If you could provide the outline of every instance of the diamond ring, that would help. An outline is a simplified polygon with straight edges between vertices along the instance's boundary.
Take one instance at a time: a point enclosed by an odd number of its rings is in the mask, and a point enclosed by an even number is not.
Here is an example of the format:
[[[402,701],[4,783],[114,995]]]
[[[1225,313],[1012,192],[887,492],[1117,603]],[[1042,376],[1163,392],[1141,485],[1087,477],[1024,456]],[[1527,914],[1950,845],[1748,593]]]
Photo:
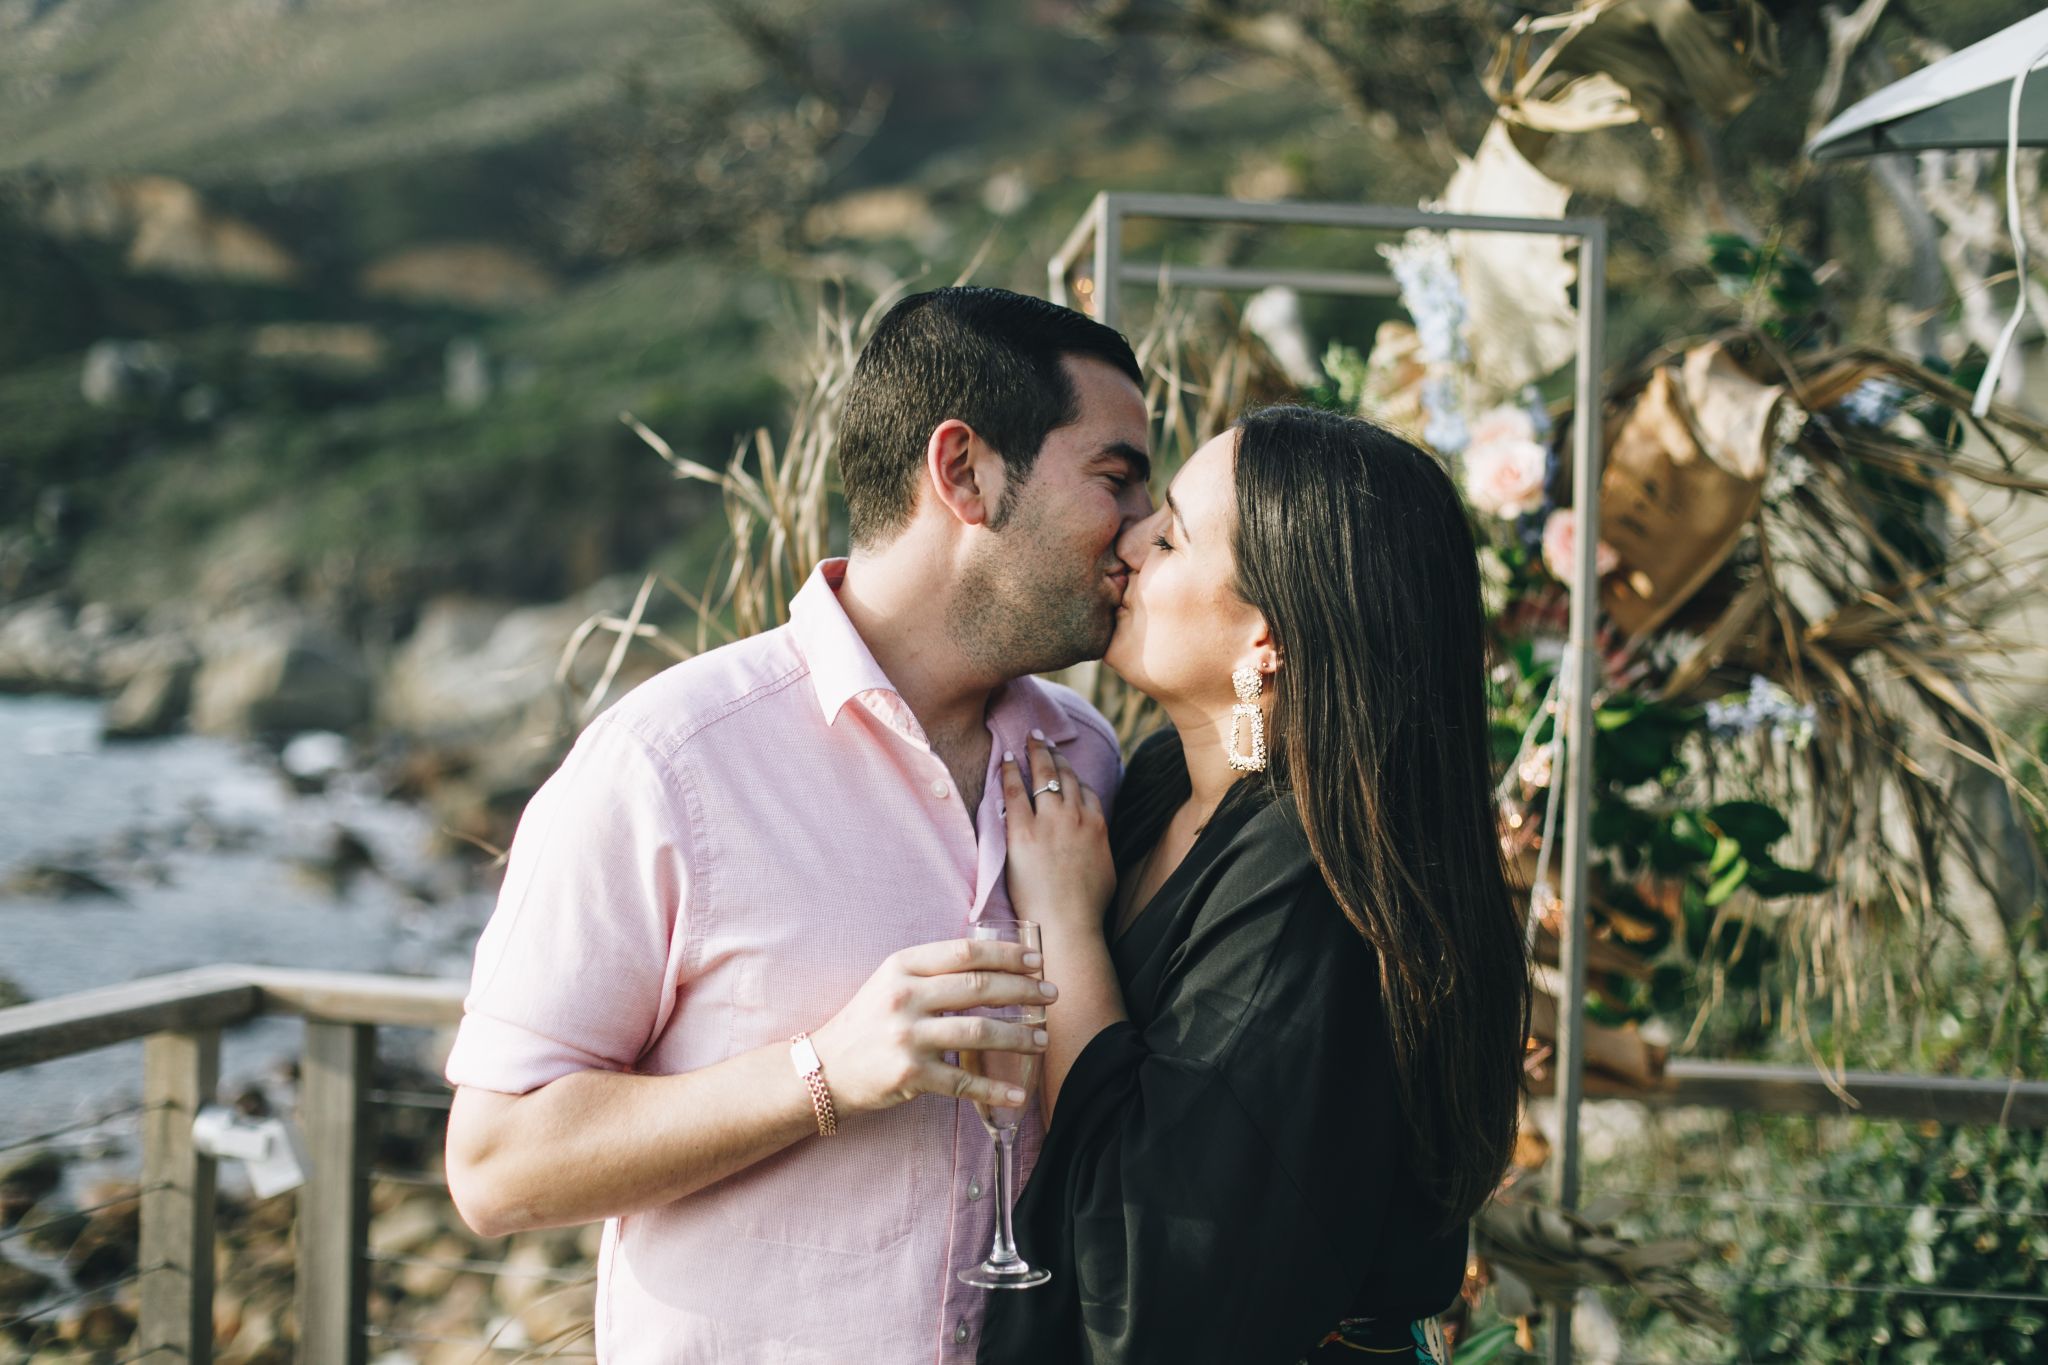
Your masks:
[[[1030,793],[1032,797],[1049,792],[1056,794],[1062,790],[1059,779],[1051,779],[1042,787],[1034,790]]]

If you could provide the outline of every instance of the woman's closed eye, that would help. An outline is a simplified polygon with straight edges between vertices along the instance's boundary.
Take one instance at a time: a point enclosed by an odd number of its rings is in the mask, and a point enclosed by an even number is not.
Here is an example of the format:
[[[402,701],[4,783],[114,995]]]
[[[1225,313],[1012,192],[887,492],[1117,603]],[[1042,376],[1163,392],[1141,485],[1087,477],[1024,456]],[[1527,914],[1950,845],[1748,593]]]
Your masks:
[[[1166,552],[1171,552],[1175,547],[1162,535],[1156,535],[1151,539],[1151,543],[1156,549]]]

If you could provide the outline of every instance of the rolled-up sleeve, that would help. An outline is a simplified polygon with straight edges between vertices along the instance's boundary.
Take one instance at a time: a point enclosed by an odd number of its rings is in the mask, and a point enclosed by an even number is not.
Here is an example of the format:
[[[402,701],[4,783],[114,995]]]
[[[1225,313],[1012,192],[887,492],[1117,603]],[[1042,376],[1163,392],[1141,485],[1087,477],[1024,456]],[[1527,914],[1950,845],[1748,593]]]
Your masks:
[[[580,1070],[630,1071],[665,1025],[686,982],[689,820],[676,771],[624,725],[602,718],[583,733],[564,762],[531,799],[517,827],[499,900],[478,944],[464,1015],[444,1070],[451,1084],[520,1095]]]

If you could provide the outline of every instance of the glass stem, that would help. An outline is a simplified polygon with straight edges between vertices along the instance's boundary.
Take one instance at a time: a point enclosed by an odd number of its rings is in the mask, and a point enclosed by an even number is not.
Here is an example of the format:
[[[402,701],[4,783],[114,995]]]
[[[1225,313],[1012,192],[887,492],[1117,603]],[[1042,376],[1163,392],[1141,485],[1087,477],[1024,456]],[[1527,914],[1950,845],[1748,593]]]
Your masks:
[[[999,1128],[996,1133],[996,1169],[995,1196],[998,1216],[993,1247],[988,1261],[992,1265],[1007,1265],[1020,1260],[1015,1246],[1012,1216],[1012,1186],[1014,1178],[1014,1128]]]

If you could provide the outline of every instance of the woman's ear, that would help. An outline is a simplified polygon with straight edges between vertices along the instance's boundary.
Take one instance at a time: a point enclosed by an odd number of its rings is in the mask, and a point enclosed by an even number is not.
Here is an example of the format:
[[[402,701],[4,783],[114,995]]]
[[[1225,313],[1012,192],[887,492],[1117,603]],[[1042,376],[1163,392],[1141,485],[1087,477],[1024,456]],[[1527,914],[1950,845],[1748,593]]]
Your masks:
[[[1283,662],[1278,646],[1271,629],[1261,613],[1257,618],[1257,631],[1250,642],[1253,653],[1253,662],[1268,679],[1278,672]]]
[[[949,418],[934,429],[927,443],[926,478],[935,498],[963,525],[986,526],[999,507],[1004,489],[1005,470],[1002,459],[963,421]]]

